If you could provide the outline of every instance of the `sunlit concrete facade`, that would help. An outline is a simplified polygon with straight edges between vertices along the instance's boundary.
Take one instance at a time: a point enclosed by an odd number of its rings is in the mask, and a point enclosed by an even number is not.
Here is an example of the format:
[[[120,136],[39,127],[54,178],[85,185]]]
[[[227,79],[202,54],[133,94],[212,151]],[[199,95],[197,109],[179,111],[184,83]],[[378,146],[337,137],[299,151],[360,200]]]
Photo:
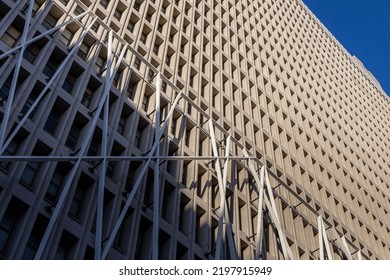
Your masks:
[[[214,125],[219,154],[224,156],[229,136],[232,140],[229,150],[226,195],[226,207],[231,227],[224,226],[220,259],[255,259],[259,193],[256,181],[248,166],[243,149],[247,149],[258,171],[263,163],[268,169],[280,223],[292,257],[298,259],[320,259],[318,216],[323,218],[332,253],[325,258],[344,259],[349,253],[353,259],[390,259],[390,182],[389,147],[390,101],[377,82],[356,59],[350,56],[300,0],[175,0],[110,0],[53,1],[35,0],[27,41],[77,16],[81,17],[26,46],[13,95],[12,77],[18,67],[19,51],[13,52],[0,60],[0,116],[4,136],[0,136],[2,154],[0,170],[0,259],[83,259],[100,258],[106,249],[106,259],[149,259],[156,255],[160,259],[214,259],[218,250],[218,223],[221,218],[221,187],[216,170],[216,161],[213,156],[210,118]],[[29,14],[28,1],[1,0],[0,5],[0,50],[2,54],[23,42],[24,25]],[[285,259],[274,221],[264,204],[261,259]],[[168,127],[158,140],[160,160],[133,159],[129,157],[147,157],[155,142],[157,85],[161,74],[161,123],[167,118]],[[133,199],[116,234],[113,230],[144,165],[148,165]],[[159,201],[156,205],[154,186],[156,165],[158,169]],[[99,105],[106,91],[108,95],[108,115]],[[115,74],[106,88],[109,63]],[[343,251],[337,238],[344,238],[347,248]],[[16,156],[43,157],[39,160],[20,159]],[[175,108],[174,101],[180,91],[183,96]],[[107,160],[107,156],[129,158],[121,160]],[[111,44],[114,55],[107,55]],[[69,158],[55,161],[54,156]],[[82,16],[89,8],[93,13]],[[102,211],[99,219],[99,199]]]

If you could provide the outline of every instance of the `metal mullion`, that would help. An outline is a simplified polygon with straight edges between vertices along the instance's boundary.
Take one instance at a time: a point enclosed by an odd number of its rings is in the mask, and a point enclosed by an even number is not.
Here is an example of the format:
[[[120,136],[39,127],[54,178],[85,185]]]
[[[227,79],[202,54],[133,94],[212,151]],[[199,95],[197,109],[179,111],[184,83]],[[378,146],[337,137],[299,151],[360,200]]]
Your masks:
[[[80,158],[85,161],[95,161],[104,159],[102,156],[21,156],[15,155],[17,156],[0,156],[0,160],[3,161],[13,162],[20,161],[74,161]],[[224,160],[228,159],[233,160],[241,160],[256,159],[252,157],[247,158],[239,156],[238,157],[232,156],[227,157],[223,156],[216,156],[218,157],[210,156],[159,156],[159,160],[188,160],[207,161],[219,159],[220,160]],[[150,157],[144,156],[106,156],[107,160],[114,161],[141,161],[146,160]],[[152,160],[158,158],[155,156],[151,156]]]
[[[102,240],[103,217],[104,197],[105,178],[105,174],[107,163],[107,142],[108,126],[109,104],[109,95],[111,84],[111,77],[112,55],[112,32],[109,32],[108,37],[107,60],[107,68],[105,80],[104,91],[103,95],[106,96],[104,105],[103,128],[102,137],[101,154],[103,158],[100,168],[99,177],[99,182],[97,198],[96,228],[95,239],[95,259],[100,259],[101,254]]]

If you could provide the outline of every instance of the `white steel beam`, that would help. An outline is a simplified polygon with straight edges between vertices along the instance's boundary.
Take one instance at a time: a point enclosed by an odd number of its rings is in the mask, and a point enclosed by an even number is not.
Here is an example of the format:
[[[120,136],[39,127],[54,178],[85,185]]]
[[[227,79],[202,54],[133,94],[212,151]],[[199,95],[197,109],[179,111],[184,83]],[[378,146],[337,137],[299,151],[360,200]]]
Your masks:
[[[318,221],[319,241],[320,256],[320,260],[324,260],[325,259],[325,255],[324,246],[325,244],[326,254],[327,252],[327,257],[329,260],[333,260],[332,252],[330,248],[330,244],[327,235],[325,225],[324,223],[321,215],[319,215],[317,219]]]
[[[248,160],[248,163],[250,170],[254,177],[256,185],[257,185],[259,198],[258,199],[258,206],[257,211],[258,209],[257,222],[256,232],[255,245],[256,243],[255,260],[256,260],[260,259],[262,250],[263,236],[264,227],[263,222],[263,212],[264,190],[264,184],[260,181],[258,176],[253,174],[257,174],[252,162]],[[246,149],[243,149],[243,154],[248,157],[249,157],[248,153]],[[263,260],[265,257],[267,256],[263,256]]]
[[[24,45],[26,46],[46,36],[46,35],[51,34],[57,31],[63,27],[83,17],[88,14],[91,14],[92,12],[88,10],[74,17],[72,17],[68,20],[44,32],[38,35],[33,37],[30,39],[26,41]],[[23,46],[22,44],[16,45],[18,46],[13,47],[0,55],[0,60],[6,57],[22,48]]]
[[[77,171],[82,159],[82,156],[86,151],[100,114],[109,93],[110,92],[104,92],[101,97],[98,106],[93,118],[89,125],[87,132],[79,152],[79,155],[76,162],[72,168],[67,178],[67,179],[57,203],[55,207],[51,218],[41,241],[34,259],[41,259],[42,255],[50,236],[56,222],[61,211],[70,188]],[[123,48],[113,72],[112,77],[114,77],[126,51],[126,48]],[[94,19],[86,30],[87,33],[94,21]],[[110,79],[110,84],[112,84],[113,78]],[[81,40],[78,40],[79,45],[80,44]],[[71,50],[75,51],[76,47]]]
[[[269,198],[266,196],[264,196],[264,200],[268,210],[271,218],[275,225],[278,231],[280,242],[283,250],[283,254],[285,259],[295,259],[295,258],[288,244],[284,231],[277,214],[277,210],[273,195],[273,192],[270,183],[268,173],[264,165],[262,167],[260,173],[261,176],[259,180],[258,175],[251,161],[248,161],[252,175],[255,177],[255,180],[258,185],[259,194],[261,194],[261,191],[264,187],[265,183],[267,188]],[[260,248],[261,238],[259,242],[256,247]],[[258,258],[260,250],[256,253]],[[260,237],[262,233],[259,233],[259,239]],[[261,215],[259,211],[258,215]],[[260,222],[263,223],[262,219]]]
[[[149,164],[152,159],[152,155],[155,153],[156,149],[160,142],[159,141],[154,143],[151,149],[148,154],[148,157],[141,170],[133,186],[131,191],[121,212],[116,223],[113,228],[102,253],[101,260],[106,258],[111,247],[113,243],[115,237],[123,221],[132,201],[135,195],[138,190],[144,175],[146,171],[149,166]],[[181,97],[182,93],[180,92],[175,99],[167,116],[164,121],[161,129],[159,134],[160,138],[167,128],[169,121],[178,102]]]
[[[80,45],[82,41],[94,23],[94,19],[92,21],[87,27],[78,39],[73,47],[69,52],[67,56],[47,83],[44,88],[35,100],[29,109],[24,115],[18,124],[13,130],[10,135],[5,142],[3,146],[0,146],[0,154],[2,154],[8,146],[23,125],[42,99],[46,95],[46,91],[50,88],[54,81],[63,70],[76,51]],[[1,128],[4,129],[6,128]]]
[[[360,249],[357,254],[357,260],[363,260],[362,255],[362,253]]]
[[[160,72],[157,73],[156,88],[156,94],[155,99],[156,97],[155,108],[155,140],[154,138],[155,143],[158,143],[155,150],[155,154],[156,158],[154,166],[154,190],[153,194],[154,198],[153,205],[153,222],[152,245],[152,259],[157,261],[158,257],[158,250],[159,228],[159,214],[160,196],[159,198],[160,176],[159,172],[160,166],[160,161],[159,157],[160,153],[160,146],[159,144],[161,135],[160,128],[160,102],[161,80],[161,76]]]
[[[232,233],[230,223],[229,214],[226,205],[226,188],[227,174],[228,164],[229,160],[227,159],[224,165],[224,174],[222,175],[220,160],[216,160],[215,165],[219,187],[220,195],[220,204],[221,202],[220,210],[220,214],[218,226],[218,231],[216,248],[215,257],[216,260],[220,260],[222,251],[222,240],[225,236],[223,232],[223,224],[225,223],[226,228],[228,232],[228,243],[231,256],[234,259],[236,259],[234,250],[234,242],[232,237]],[[214,156],[218,156],[218,150],[214,131],[212,119],[210,119],[209,122],[210,137],[211,139]],[[230,143],[230,135],[227,140],[228,140],[228,144],[226,150],[226,157],[230,156],[229,155]]]
[[[80,158],[85,161],[95,161],[104,159],[102,156],[42,156],[17,156],[0,156],[0,160],[5,162],[28,161],[69,161],[76,160]],[[215,157],[213,156],[159,156],[159,160],[188,160],[207,161],[219,159],[220,160],[224,160],[228,159],[237,161],[242,160],[248,160],[248,158],[243,157],[239,156],[228,156],[230,157],[220,156]],[[107,156],[107,160],[118,161],[139,161],[146,160],[150,157],[144,156]],[[158,157],[154,156],[151,156],[152,160],[154,160]],[[256,159],[257,158],[249,157],[249,159]]]
[[[271,210],[268,206],[269,213],[272,215],[270,216],[274,215],[274,219],[276,219],[275,225],[277,226],[278,230],[278,232],[281,244],[283,248],[284,257],[287,259],[295,259],[295,258],[288,244],[286,236],[279,217],[278,212],[275,201],[267,169],[266,168],[264,164],[261,171],[261,175],[264,178],[268,193],[269,199],[271,203]],[[268,200],[266,196],[266,204]]]
[[[112,39],[113,41],[112,30],[108,34],[107,62],[107,67],[104,88],[103,94],[106,98],[104,105],[103,127],[102,136],[101,154],[103,158],[100,166],[99,181],[97,199],[96,227],[95,242],[95,259],[99,260],[101,255],[102,239],[103,217],[104,198],[105,176],[107,164],[107,152],[108,144],[107,140],[108,128],[109,106],[109,94],[111,85],[110,80],[111,80],[112,56]]]
[[[347,242],[344,235],[340,238],[339,234],[336,232],[335,228],[332,227],[333,234],[336,238],[339,245],[341,249],[347,258],[349,260],[353,260],[352,255],[349,249]]]
[[[29,0],[29,3],[27,15],[24,26],[24,29],[22,35],[21,43],[21,47],[15,68],[14,69],[11,85],[8,95],[5,100],[7,100],[3,118],[0,129],[0,145],[1,155],[3,152],[3,147],[5,140],[13,103],[16,87],[17,82],[23,58],[23,54],[25,50],[26,46],[26,41],[30,28],[30,23],[32,15],[32,11],[34,2],[34,0]]]
[[[224,213],[226,218],[225,223],[227,231],[227,236],[229,248],[230,256],[232,260],[236,260],[237,258],[236,249],[233,236],[232,227],[230,220],[228,209],[229,208],[225,207],[225,213]],[[229,134],[226,141],[227,141],[225,155],[227,157],[224,164],[223,181],[223,186],[225,190],[225,195],[226,193],[227,185],[228,165],[228,164],[230,160],[229,156],[231,140],[231,136]],[[225,205],[227,205],[227,203],[225,200]]]

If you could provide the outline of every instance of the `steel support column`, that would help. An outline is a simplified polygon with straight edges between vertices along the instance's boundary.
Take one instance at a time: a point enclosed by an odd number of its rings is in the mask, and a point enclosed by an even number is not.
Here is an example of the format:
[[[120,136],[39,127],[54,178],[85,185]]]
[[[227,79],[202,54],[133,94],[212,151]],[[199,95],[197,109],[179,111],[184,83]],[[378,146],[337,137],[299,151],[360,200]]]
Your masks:
[[[4,141],[5,143],[6,134],[11,113],[11,109],[13,104],[14,95],[15,95],[16,86],[23,58],[23,54],[25,50],[26,46],[26,41],[30,28],[30,23],[32,15],[32,11],[34,2],[34,0],[29,0],[28,12],[26,18],[22,35],[21,44],[21,48],[13,74],[11,85],[8,95],[5,109],[3,118],[0,129],[0,154],[2,154],[4,149],[3,150]]]
[[[259,180],[258,176],[253,175],[258,189],[258,197],[259,195],[257,211],[258,209],[257,222],[256,232],[255,245],[256,243],[255,260],[261,259],[260,258],[262,250],[263,236],[264,227],[263,222],[263,211],[264,191],[264,187],[263,182]],[[257,173],[253,165],[249,160],[248,163],[250,170],[252,174],[256,174]],[[244,156],[249,157],[248,153],[245,148],[243,151]],[[263,260],[265,257],[267,256],[263,256]]]
[[[18,124],[13,130],[10,135],[7,139],[2,147],[0,147],[0,154],[2,154],[16,135],[20,129],[24,124],[30,115],[32,113],[39,103],[44,97],[47,91],[53,83],[54,81],[63,70],[76,51],[80,45],[82,41],[96,20],[92,20],[92,21],[87,27],[78,39],[64,60],[56,71],[47,83],[44,88],[24,115]]]
[[[87,149],[100,114],[109,93],[110,92],[104,92],[101,97],[99,101],[98,107],[96,112],[92,120],[89,124],[87,132],[79,152],[76,162],[72,168],[69,174],[58,201],[43,237],[41,241],[34,259],[41,259],[42,255],[55,224],[64,204],[65,200],[70,189],[72,183],[82,159],[82,157]],[[112,77],[115,77],[117,70],[126,51],[126,47],[124,47],[118,59],[117,64],[114,69],[112,73]],[[86,30],[87,33],[94,21],[94,20]],[[110,79],[110,85],[112,84],[113,78]],[[71,50],[75,51],[76,47]]]
[[[260,196],[262,189],[264,189],[264,184],[266,185],[268,192],[268,196],[264,196],[264,200],[272,220],[274,223],[278,231],[279,237],[280,242],[283,250],[283,254],[285,259],[295,259],[295,258],[289,246],[283,229],[279,218],[277,212],[278,212],[276,206],[273,195],[273,192],[270,183],[268,173],[264,165],[260,171],[260,180],[255,169],[252,162],[248,161],[249,166],[252,174],[255,178],[256,182]],[[262,241],[260,238],[257,245],[256,243],[256,247],[260,248],[260,245]],[[244,148],[244,155],[249,155]],[[256,256],[259,256],[260,251],[256,251]],[[259,238],[262,237],[262,233],[259,233]],[[260,222],[263,223],[262,219]],[[257,214],[260,215],[260,213]]]
[[[332,253],[330,248],[330,244],[328,239],[325,226],[321,214],[317,219],[318,223],[319,239],[320,259],[320,260],[324,260],[325,259],[325,255],[324,246],[325,244],[325,246],[327,257],[330,261],[331,260],[333,259]]]
[[[111,232],[110,236],[103,250],[101,260],[106,258],[111,247],[113,243],[115,237],[123,221],[132,201],[135,195],[138,190],[144,175],[152,159],[153,154],[155,153],[156,149],[159,144],[159,141],[154,143],[151,149],[148,154],[148,158],[144,164],[135,182],[123,208],[114,227]],[[181,97],[181,91],[175,99],[167,116],[164,121],[161,129],[159,134],[160,138],[167,128],[169,121],[178,102]]]
[[[49,34],[53,33],[57,31],[63,27],[83,17],[88,14],[93,13],[89,10],[88,10],[74,17],[73,17],[66,21],[36,36],[26,41],[25,44],[26,46],[44,37]],[[14,47],[13,47],[0,55],[0,60],[6,57],[22,48],[23,46],[24,45],[20,44]]]
[[[156,147],[155,154],[156,157],[154,167],[154,190],[153,195],[154,199],[153,204],[153,218],[152,251],[152,259],[157,261],[158,257],[158,250],[159,228],[159,210],[160,200],[159,193],[160,183],[159,185],[160,180],[160,176],[159,172],[160,166],[160,158],[159,160],[160,152],[160,146],[159,144],[161,135],[160,130],[160,102],[161,80],[161,75],[159,71],[157,75],[156,86],[156,94],[155,99],[156,97],[155,110],[155,135],[154,139],[155,143],[159,143]]]
[[[95,259],[100,259],[101,254],[102,240],[103,215],[104,199],[105,177],[107,163],[107,152],[108,144],[107,139],[108,129],[109,107],[109,95],[111,84],[112,53],[112,39],[113,41],[112,31],[108,33],[107,63],[107,67],[103,94],[106,98],[104,105],[103,126],[102,137],[101,154],[103,158],[100,167],[100,172],[98,189],[97,200],[96,226],[95,243]]]
[[[336,238],[337,242],[339,245],[343,253],[344,253],[348,260],[352,260],[353,259],[346,240],[344,235],[340,239],[340,237],[334,228],[332,227],[333,234]]]
[[[223,225],[225,222],[225,227],[229,233],[227,235],[229,248],[232,259],[236,259],[235,247],[234,244],[230,222],[229,214],[226,205],[226,190],[227,172],[229,159],[227,158],[224,164],[224,172],[222,176],[221,165],[218,158],[215,163],[215,168],[217,175],[219,187],[220,195],[220,204],[221,202],[220,210],[220,214],[218,226],[218,231],[216,248],[215,259],[220,261],[222,250],[222,240],[225,236],[223,229]],[[209,121],[210,138],[211,138],[213,152],[215,157],[219,155],[215,136],[212,118]],[[227,139],[226,156],[227,157],[229,156],[230,142],[230,135]]]

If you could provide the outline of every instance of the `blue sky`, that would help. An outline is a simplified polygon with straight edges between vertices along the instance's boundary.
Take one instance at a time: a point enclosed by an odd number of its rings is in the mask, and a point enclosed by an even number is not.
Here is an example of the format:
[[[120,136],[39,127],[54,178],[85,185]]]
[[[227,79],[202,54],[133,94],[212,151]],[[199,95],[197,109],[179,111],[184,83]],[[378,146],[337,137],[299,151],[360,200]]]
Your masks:
[[[373,74],[380,83],[385,92],[390,96],[390,0],[302,0],[310,9],[350,53],[358,57],[369,71]]]

